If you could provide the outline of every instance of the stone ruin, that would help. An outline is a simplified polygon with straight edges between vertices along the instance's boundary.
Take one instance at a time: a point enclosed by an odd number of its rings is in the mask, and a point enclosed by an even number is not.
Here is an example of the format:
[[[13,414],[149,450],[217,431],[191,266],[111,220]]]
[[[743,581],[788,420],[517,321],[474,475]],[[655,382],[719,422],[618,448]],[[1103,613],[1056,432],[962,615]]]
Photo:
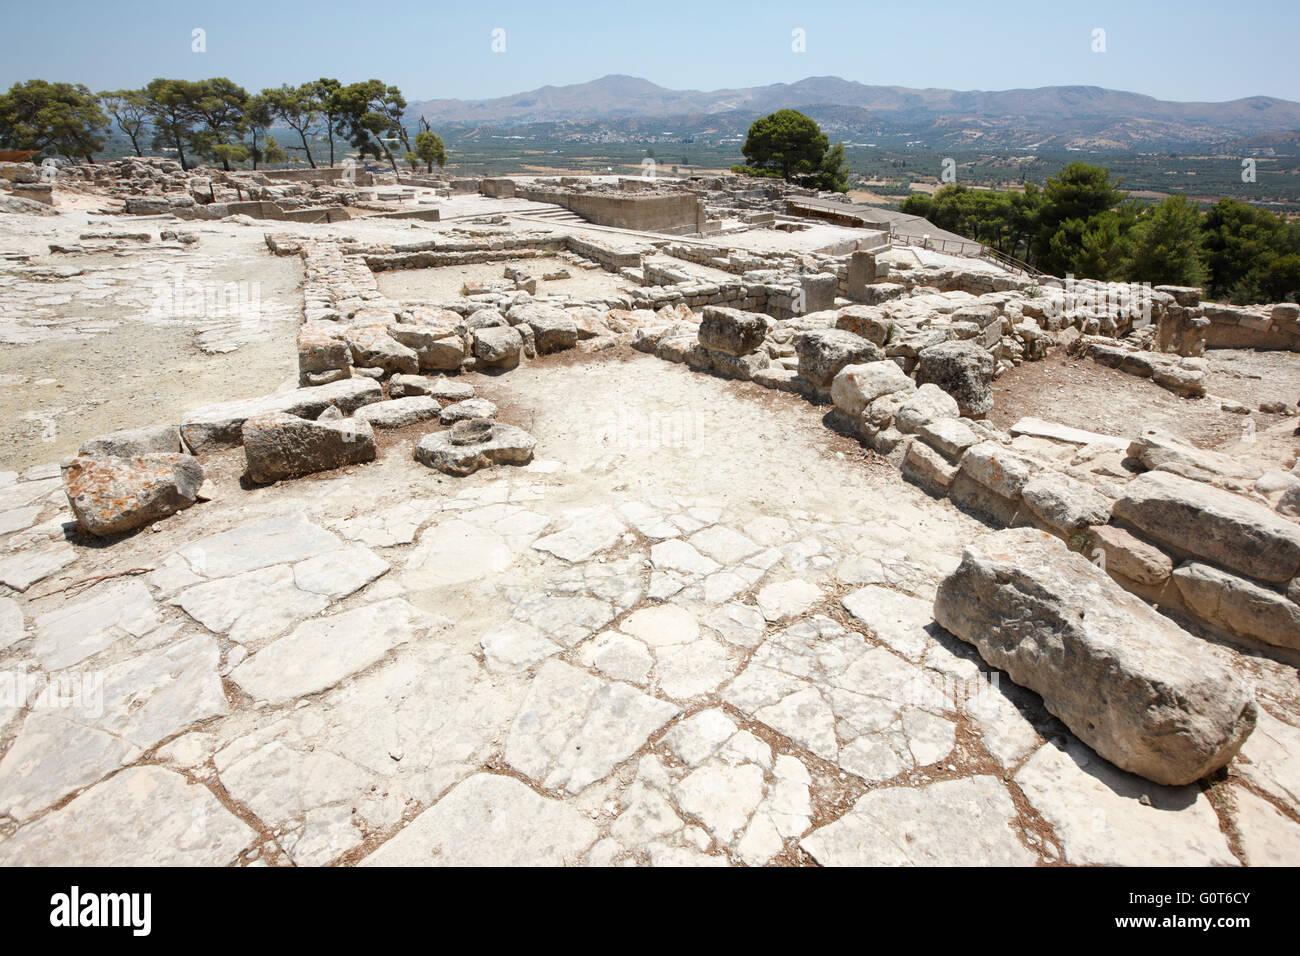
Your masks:
[[[630,759],[618,795],[597,826],[507,777],[462,769],[450,794],[408,793],[421,815],[389,841],[397,817],[371,809],[363,841],[311,802],[287,858],[321,863],[373,848],[373,862],[414,862],[477,802],[508,808],[519,839],[533,826],[554,826],[559,855],[505,855],[514,862],[767,862],[790,855],[819,862],[970,862],[935,832],[914,849],[866,850],[876,832],[888,846],[902,820],[981,805],[970,839],[994,862],[1266,862],[1269,839],[1296,847],[1298,711],[1271,716],[1229,646],[1276,662],[1291,677],[1300,654],[1300,473],[1207,450],[1159,427],[1115,437],[1028,416],[1003,429],[989,421],[999,378],[1056,350],[1143,378],[1179,397],[1205,396],[1209,349],[1298,349],[1300,308],[1291,303],[1241,308],[1202,302],[1196,288],[1135,289],[944,263],[903,267],[880,232],[816,250],[731,247],[708,217],[741,209],[756,229],[778,225],[754,214],[785,195],[708,196],[707,187],[634,187],[484,179],[482,195],[550,203],[619,228],[602,232],[481,216],[406,242],[273,230],[264,235],[269,254],[301,260],[304,279],[295,389],[196,408],[172,423],[88,438],[57,474],[80,532],[120,549],[155,521],[173,527],[214,497],[204,463],[241,448],[245,495],[271,484],[288,496],[304,477],[375,466],[393,453],[387,435],[414,434],[413,460],[456,481],[528,467],[547,446],[485,396],[511,376],[580,356],[596,364],[630,349],[701,374],[767,389],[820,413],[826,433],[851,439],[923,492],[927,507],[952,507],[983,525],[929,591],[907,585],[905,560],[842,598],[834,618],[816,612],[822,590],[798,578],[759,585],[771,566],[746,536],[720,525],[696,548],[704,509],[638,504],[612,516],[593,509],[531,546],[572,564],[573,574],[517,606],[577,593],[563,612],[526,611],[482,640],[484,661],[534,681],[522,711],[534,722],[591,720],[612,730],[573,731],[577,757],[553,754],[514,724],[501,760],[548,791],[574,797]],[[373,662],[407,638],[419,613],[398,595],[319,619],[310,616],[372,582],[389,565],[364,548],[345,557],[314,524],[278,517],[182,547],[152,569],[149,588],[218,634],[237,633],[219,610],[238,574],[310,611],[289,635],[253,616],[226,673],[248,701],[278,705],[344,685],[353,652],[334,651],[299,680],[296,663],[359,613],[374,633],[356,660]],[[1025,724],[980,725],[986,745],[1058,834],[1049,844],[1007,838],[1005,820],[1017,814],[994,775],[926,778],[913,789],[870,790],[832,821],[812,825],[809,766],[876,785],[948,757],[952,724],[946,708],[894,708],[881,731],[858,695],[867,672],[906,683],[920,661],[939,674],[987,667],[1033,695],[1061,737],[1024,752],[998,734],[1039,732]],[[1247,781],[1230,843],[1204,801],[1181,849],[1151,856],[1122,836],[1081,836],[1071,810],[1047,793],[1098,756],[1109,765],[1088,771],[1116,792],[1170,807],[1230,767]],[[284,210],[364,201],[329,183],[288,183],[236,173],[204,185],[171,163],[127,160],[88,181],[123,197],[128,213],[214,216],[242,201],[275,202]],[[710,706],[665,678],[677,641],[700,628],[673,595],[709,596],[725,583],[709,624],[754,653]],[[56,859],[48,840],[78,801],[41,817],[50,794],[14,762],[37,745],[26,725],[0,763],[0,810],[13,820],[0,860]],[[385,296],[378,275],[506,262],[500,281],[464,284],[461,295],[429,300]],[[592,555],[638,535],[650,542],[648,604],[622,604]],[[529,260],[563,260],[556,279],[591,270],[623,279],[624,291],[607,296],[541,291]],[[25,558],[0,565],[0,577],[15,596],[62,568]],[[78,656],[58,648],[49,616],[36,619],[47,667]],[[212,837],[218,860],[250,839],[233,827]],[[652,737],[674,756],[665,764],[631,755]],[[1131,811],[1160,833],[1165,821],[1096,796],[1122,822]],[[216,770],[235,779],[252,752],[216,757]],[[685,656],[678,685],[718,662]],[[284,558],[253,568],[248,550],[285,548]],[[546,710],[559,697],[586,700],[576,715]],[[24,612],[9,598],[18,625],[5,644],[25,640]],[[17,502],[27,481],[10,481],[0,492]],[[869,628],[871,645],[841,621]],[[612,611],[582,626],[595,605]],[[120,774],[165,774],[143,765]],[[141,584],[131,600],[153,600]]]

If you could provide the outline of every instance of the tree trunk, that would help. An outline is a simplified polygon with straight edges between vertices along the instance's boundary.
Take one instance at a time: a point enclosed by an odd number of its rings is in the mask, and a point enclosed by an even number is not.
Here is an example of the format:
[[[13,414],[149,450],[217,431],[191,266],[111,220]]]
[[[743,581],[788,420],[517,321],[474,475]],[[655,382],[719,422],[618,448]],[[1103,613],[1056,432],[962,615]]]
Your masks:
[[[305,132],[301,129],[299,129],[300,137],[303,147],[304,152],[312,169],[316,169],[316,165],[313,158],[305,136]]]
[[[183,171],[190,171],[183,152],[183,146],[179,132],[174,137],[177,149],[179,161],[180,161]]]

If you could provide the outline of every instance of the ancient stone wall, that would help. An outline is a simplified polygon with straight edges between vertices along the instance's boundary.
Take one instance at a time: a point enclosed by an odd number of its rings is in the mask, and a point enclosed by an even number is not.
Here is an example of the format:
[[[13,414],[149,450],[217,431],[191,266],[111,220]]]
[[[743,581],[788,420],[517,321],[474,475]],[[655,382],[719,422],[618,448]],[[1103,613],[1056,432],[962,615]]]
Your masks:
[[[642,193],[586,191],[535,185],[531,186],[516,186],[517,195],[530,200],[561,205],[597,225],[674,235],[698,235],[704,230],[705,214],[699,198],[692,193],[658,191]]]

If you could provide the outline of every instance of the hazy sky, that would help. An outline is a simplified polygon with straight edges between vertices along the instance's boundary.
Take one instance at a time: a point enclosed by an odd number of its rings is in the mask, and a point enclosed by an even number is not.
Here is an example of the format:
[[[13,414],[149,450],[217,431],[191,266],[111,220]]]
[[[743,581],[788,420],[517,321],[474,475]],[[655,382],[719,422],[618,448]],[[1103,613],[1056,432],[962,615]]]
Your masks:
[[[409,100],[449,97],[475,99],[590,80],[611,73],[632,74],[671,88],[712,89],[789,82],[811,75],[835,75],[869,84],[988,90],[1058,85],[1090,85],[1138,92],[1173,100],[1225,100],[1257,94],[1300,100],[1296,42],[1300,35],[1300,2],[1293,0],[1069,3],[984,0],[895,2],[698,2],[691,0],[585,2],[466,0],[457,3],[348,0],[210,0],[204,3],[148,0],[0,0],[0,85],[34,77],[84,83],[96,90],[138,86],[159,75],[187,78],[226,76],[251,89],[331,75],[347,82],[376,77],[399,86]],[[191,52],[193,29],[206,30],[206,53]],[[505,53],[492,53],[492,30],[505,30]],[[804,30],[807,51],[792,51],[792,30]],[[1105,52],[1093,52],[1093,30],[1105,30]]]

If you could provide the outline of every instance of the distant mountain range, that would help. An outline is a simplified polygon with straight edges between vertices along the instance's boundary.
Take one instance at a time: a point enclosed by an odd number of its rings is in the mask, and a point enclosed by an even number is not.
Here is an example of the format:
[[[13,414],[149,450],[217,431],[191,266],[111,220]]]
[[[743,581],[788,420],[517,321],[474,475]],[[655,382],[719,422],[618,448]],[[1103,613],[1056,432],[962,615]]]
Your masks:
[[[791,84],[708,91],[667,89],[642,78],[611,74],[587,83],[534,90],[489,100],[435,99],[410,103],[409,115],[422,115],[436,126],[505,127],[557,123],[572,127],[641,125],[653,119],[663,126],[734,129],[746,118],[785,108],[796,108],[815,118],[837,136],[858,134],[894,138],[910,136],[931,146],[1148,149],[1177,145],[1219,143],[1300,130],[1300,103],[1262,96],[1217,103],[1163,101],[1141,94],[1083,86],[1049,87],[989,92],[871,86],[835,77],[810,77]]]

